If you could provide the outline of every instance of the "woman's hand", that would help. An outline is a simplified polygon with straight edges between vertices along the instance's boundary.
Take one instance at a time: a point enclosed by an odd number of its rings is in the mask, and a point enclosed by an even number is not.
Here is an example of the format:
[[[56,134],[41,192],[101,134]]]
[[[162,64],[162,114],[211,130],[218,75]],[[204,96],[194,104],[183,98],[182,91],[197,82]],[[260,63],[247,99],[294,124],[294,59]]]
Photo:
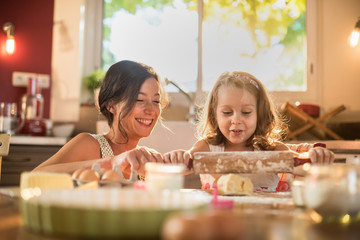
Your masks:
[[[187,167],[189,164],[190,159],[192,158],[190,152],[185,150],[180,149],[178,150],[174,150],[170,152],[164,154],[164,159],[165,163],[175,164],[179,164],[184,163]]]
[[[144,167],[147,162],[156,162],[163,163],[164,161],[163,156],[158,152],[152,149],[144,147],[139,147],[134,149],[133,149],[120,154],[114,157],[114,161],[113,164],[119,164],[122,171],[122,172],[130,174],[131,170],[135,170],[138,174],[142,174],[146,173]]]

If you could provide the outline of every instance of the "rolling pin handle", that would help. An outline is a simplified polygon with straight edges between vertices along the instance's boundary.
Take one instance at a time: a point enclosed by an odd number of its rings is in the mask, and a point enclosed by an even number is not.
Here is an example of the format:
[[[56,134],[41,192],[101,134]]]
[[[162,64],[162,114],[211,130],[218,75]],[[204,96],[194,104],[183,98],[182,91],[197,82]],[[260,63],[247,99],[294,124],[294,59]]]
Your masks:
[[[308,158],[299,158],[295,157],[294,160],[294,165],[295,167],[301,165],[305,164],[306,163],[311,163],[311,160]]]
[[[187,166],[189,170],[193,169],[193,159],[189,159],[189,161],[188,166]]]
[[[326,148],[327,147],[325,143],[316,143],[312,146],[315,147],[319,147]]]

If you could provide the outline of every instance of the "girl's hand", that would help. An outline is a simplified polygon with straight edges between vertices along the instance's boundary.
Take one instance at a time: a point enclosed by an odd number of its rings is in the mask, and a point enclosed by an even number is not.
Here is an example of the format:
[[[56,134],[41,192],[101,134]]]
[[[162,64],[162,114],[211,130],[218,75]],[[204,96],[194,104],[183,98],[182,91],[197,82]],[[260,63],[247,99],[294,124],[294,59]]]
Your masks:
[[[313,144],[307,143],[302,143],[298,144],[285,144],[289,149],[295,152],[299,153],[308,152],[312,147],[313,149]]]
[[[335,158],[335,156],[333,152],[325,148],[321,147],[315,147],[310,149],[308,150],[310,151],[301,154],[300,153],[299,158],[309,158],[313,164],[330,164],[334,162]]]
[[[323,164],[330,164],[334,162],[335,158],[335,156],[333,152],[325,148],[319,147],[313,147],[315,148],[311,148],[308,153],[312,163]]]
[[[156,151],[152,149],[144,147],[140,147],[133,149],[120,154],[114,157],[114,164],[119,164],[122,171],[126,173],[130,174],[131,170],[135,170],[138,174],[142,174],[146,173],[144,167],[147,162],[158,162],[163,163],[164,161],[162,155]]]
[[[170,152],[164,154],[164,159],[165,163],[178,164],[184,163],[187,167],[189,164],[190,159],[192,158],[190,152],[185,150],[180,149],[178,150],[174,150]]]

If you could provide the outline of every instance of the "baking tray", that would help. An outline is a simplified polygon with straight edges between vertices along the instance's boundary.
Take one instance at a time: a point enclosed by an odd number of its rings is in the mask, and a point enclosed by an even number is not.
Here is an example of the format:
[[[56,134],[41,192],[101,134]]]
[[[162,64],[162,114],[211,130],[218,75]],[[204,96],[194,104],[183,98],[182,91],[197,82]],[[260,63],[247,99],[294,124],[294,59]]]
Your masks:
[[[148,191],[131,189],[107,188],[100,188],[98,189],[58,190],[47,190],[42,192],[37,189],[23,189],[21,201],[21,214],[23,218],[25,226],[29,229],[40,233],[54,235],[73,237],[102,237],[147,238],[156,238],[160,236],[161,227],[163,222],[170,213],[186,210],[195,210],[205,208],[211,199],[195,192],[169,191]]]

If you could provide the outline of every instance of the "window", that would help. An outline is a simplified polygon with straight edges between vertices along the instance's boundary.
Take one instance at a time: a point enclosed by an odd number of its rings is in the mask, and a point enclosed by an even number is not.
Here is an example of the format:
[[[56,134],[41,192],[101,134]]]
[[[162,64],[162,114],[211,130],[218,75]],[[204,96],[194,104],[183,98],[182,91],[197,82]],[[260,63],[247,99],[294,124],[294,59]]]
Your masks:
[[[204,1],[203,36],[203,84],[204,90],[210,90],[218,76],[226,70],[240,70],[248,72],[257,77],[271,91],[305,91],[306,48],[305,5],[305,0],[288,1],[282,0],[265,1],[253,0],[244,1],[237,0],[235,1]]]
[[[172,80],[191,92],[201,92],[210,90],[218,76],[225,71],[241,70],[251,73],[260,79],[268,89],[277,95],[277,100],[283,101],[293,99],[296,92],[297,100],[317,101],[318,96],[317,91],[319,82],[312,70],[315,63],[316,26],[315,22],[316,1],[296,0],[242,0],[226,1],[204,0],[195,1],[186,0],[151,1],[113,0],[105,0],[104,5],[102,49],[102,66],[105,70],[116,61],[127,59],[143,62],[153,67],[161,76]],[[177,89],[169,85],[167,91],[177,91]],[[308,24],[310,20],[314,24]]]
[[[191,4],[184,3],[183,0],[167,1],[163,4],[157,3],[161,1],[145,1],[141,4],[139,1],[127,0],[124,1],[114,0],[104,2],[103,39],[103,45],[102,58],[103,68],[106,69],[113,63],[120,60],[127,59],[142,62],[153,67],[161,76],[183,85],[190,91],[196,91],[197,67],[197,54],[198,18],[196,9],[191,8]]]

